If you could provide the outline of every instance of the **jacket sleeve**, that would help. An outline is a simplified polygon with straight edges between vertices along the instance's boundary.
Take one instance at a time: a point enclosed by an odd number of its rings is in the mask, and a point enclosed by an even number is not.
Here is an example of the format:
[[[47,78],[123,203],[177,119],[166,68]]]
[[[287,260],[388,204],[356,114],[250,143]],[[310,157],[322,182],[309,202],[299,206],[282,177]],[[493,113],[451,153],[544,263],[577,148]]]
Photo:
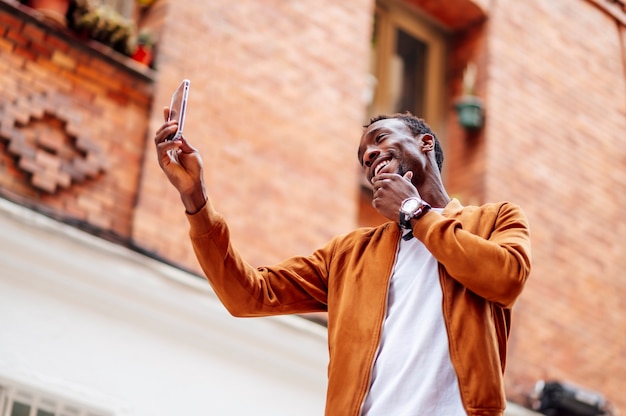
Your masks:
[[[196,257],[209,282],[220,300],[232,315],[242,317],[261,316],[326,311],[327,287],[327,267],[330,250],[321,249],[308,257],[293,257],[274,266],[254,268],[243,259],[230,241],[229,230],[224,218],[214,210],[210,201],[197,213],[187,216],[190,224],[190,237]]]
[[[450,276],[471,291],[488,300],[499,304],[504,307],[511,307],[521,292],[530,272],[531,264],[530,235],[527,220],[520,208],[511,203],[502,203],[474,209],[472,213],[446,217],[436,212],[429,212],[416,222],[414,229],[415,236],[420,239],[442,265]]]

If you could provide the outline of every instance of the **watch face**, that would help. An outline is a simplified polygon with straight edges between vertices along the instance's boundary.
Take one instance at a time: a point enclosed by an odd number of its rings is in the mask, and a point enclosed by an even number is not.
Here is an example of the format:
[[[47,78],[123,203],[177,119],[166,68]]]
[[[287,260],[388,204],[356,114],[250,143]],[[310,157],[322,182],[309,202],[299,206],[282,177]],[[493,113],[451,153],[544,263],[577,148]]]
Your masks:
[[[401,207],[402,212],[406,213],[407,214],[411,214],[415,212],[418,208],[420,205],[420,201],[416,198],[411,198],[404,201]]]

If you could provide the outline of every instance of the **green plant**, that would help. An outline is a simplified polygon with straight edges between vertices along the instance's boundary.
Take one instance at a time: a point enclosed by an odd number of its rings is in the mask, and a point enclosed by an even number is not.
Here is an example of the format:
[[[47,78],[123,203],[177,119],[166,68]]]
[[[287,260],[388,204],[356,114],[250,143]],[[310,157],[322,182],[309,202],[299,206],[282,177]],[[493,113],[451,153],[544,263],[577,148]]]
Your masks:
[[[155,45],[156,41],[154,34],[150,29],[144,28],[140,29],[135,38],[135,45],[141,45],[151,48]]]
[[[135,60],[149,66],[152,64],[153,56],[153,48],[156,42],[155,36],[151,30],[146,28],[143,28],[138,32],[133,41],[133,54],[130,56]]]
[[[121,16],[118,12],[106,5],[97,4],[90,0],[74,0],[74,7],[70,17],[70,27],[77,32],[88,37],[98,41],[124,54],[129,55],[133,52],[133,47],[132,43],[136,30],[134,22]]]

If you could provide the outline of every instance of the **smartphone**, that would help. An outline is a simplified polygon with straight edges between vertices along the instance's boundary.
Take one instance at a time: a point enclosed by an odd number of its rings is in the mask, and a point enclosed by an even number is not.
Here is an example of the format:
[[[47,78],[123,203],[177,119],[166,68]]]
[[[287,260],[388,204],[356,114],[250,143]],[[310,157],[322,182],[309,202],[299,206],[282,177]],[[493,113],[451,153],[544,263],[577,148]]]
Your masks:
[[[169,110],[170,110],[168,120],[178,120],[178,125],[176,133],[171,136],[168,140],[178,140],[183,134],[184,123],[190,85],[190,81],[185,78],[174,92],[171,99]]]

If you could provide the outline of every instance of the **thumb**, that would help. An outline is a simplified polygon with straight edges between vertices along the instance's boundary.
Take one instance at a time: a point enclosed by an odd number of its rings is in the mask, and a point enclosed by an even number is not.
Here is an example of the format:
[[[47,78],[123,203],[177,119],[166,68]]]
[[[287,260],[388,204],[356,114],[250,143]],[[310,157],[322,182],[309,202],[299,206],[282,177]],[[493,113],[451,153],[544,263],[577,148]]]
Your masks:
[[[185,153],[191,153],[197,151],[197,149],[192,146],[183,135],[180,139],[181,141],[181,150]]]
[[[413,172],[411,171],[409,171],[404,174],[403,178],[410,182],[411,182],[412,176],[413,178]]]

